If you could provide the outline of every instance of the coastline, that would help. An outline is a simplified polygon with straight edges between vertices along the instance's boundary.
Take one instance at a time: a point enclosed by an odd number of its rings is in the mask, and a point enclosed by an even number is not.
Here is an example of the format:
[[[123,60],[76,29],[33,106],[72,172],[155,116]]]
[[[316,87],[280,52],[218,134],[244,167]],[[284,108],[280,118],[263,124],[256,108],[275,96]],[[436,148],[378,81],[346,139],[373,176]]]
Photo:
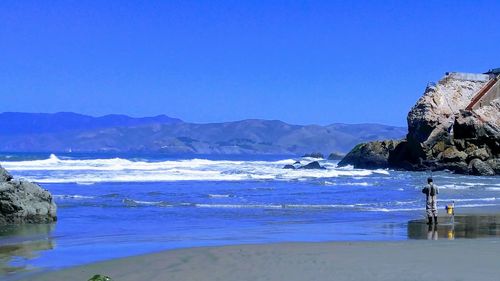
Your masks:
[[[482,280],[498,280],[500,269],[497,265],[500,241],[497,237],[492,239],[466,239],[450,241],[445,240],[433,241],[414,240],[390,242],[331,242],[309,243],[287,243],[193,248],[173,250],[156,253],[117,259],[50,272],[28,276],[24,280],[62,280],[87,280],[95,274],[109,275],[113,280],[128,281],[143,280],[333,280],[473,280],[480,276]]]
[[[126,281],[143,280],[320,280],[407,280],[473,280],[480,276],[482,280],[498,280],[500,269],[497,265],[500,248],[500,212],[495,208],[475,208],[464,214],[457,214],[452,236],[450,236],[450,225],[445,216],[441,216],[438,227],[439,237],[427,234],[427,227],[423,220],[413,220],[408,222],[409,239],[393,241],[294,242],[261,244],[247,244],[185,248],[114,259],[51,271],[37,271],[27,272],[12,280],[37,280],[44,281],[87,280],[95,274],[110,276],[114,280]],[[415,231],[415,226],[420,236],[411,237],[410,231]],[[464,236],[463,228],[467,230]]]

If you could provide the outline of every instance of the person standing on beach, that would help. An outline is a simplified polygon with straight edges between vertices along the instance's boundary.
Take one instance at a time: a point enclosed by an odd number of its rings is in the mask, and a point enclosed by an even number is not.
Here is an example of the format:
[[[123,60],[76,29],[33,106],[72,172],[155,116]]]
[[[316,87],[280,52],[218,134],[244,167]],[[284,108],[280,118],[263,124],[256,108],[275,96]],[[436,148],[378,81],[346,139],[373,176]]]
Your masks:
[[[427,186],[422,189],[422,193],[426,194],[426,211],[429,225],[433,224],[433,220],[435,225],[437,225],[438,224],[437,219],[437,195],[439,192],[438,186],[434,186],[432,178],[428,178],[427,181]]]

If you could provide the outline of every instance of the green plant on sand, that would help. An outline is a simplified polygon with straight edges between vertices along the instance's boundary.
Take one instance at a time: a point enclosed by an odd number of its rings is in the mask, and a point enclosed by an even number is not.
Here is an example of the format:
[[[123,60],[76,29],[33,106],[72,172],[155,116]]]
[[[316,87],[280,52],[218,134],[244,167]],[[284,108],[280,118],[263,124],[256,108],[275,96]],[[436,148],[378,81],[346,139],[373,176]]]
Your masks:
[[[112,281],[112,279],[110,277],[98,274],[95,275],[88,280],[89,281]]]

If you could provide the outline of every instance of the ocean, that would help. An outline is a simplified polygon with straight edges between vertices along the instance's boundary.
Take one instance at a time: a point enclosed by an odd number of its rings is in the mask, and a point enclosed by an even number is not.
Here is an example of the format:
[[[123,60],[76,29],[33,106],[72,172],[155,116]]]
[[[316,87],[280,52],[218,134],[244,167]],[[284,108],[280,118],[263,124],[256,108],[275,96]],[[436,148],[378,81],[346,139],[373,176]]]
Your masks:
[[[0,271],[7,275],[34,269],[55,269],[109,259],[176,248],[235,244],[313,241],[409,240],[408,221],[425,217],[424,195],[420,192],[430,175],[440,189],[438,209],[443,215],[445,205],[454,201],[458,212],[466,212],[470,208],[500,208],[500,183],[497,177],[480,177],[457,175],[446,172],[407,172],[382,169],[370,170],[347,167],[339,168],[336,161],[320,160],[326,170],[287,170],[282,167],[298,160],[304,164],[314,160],[310,158],[291,158],[287,156],[242,156],[166,157],[161,155],[103,154],[70,154],[4,154],[0,155],[0,163],[15,176],[36,182],[53,194],[58,207],[58,222],[54,224],[0,227]]]

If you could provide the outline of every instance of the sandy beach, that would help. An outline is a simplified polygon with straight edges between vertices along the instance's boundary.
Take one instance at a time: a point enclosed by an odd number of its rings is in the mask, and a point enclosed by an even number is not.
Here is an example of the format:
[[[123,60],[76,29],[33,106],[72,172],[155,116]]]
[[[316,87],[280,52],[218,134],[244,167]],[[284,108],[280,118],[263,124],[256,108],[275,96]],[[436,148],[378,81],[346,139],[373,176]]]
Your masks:
[[[102,274],[121,281],[152,280],[201,280],[205,281],[220,280],[498,280],[500,273],[498,265],[500,246],[500,215],[492,209],[477,209],[469,214],[460,214],[455,217],[455,223],[451,224],[448,216],[441,216],[437,228],[427,226],[423,220],[413,220],[408,222],[408,240],[394,241],[308,242],[234,245],[228,246],[185,248],[110,260],[52,271],[43,272],[37,271],[25,272],[22,280],[58,281],[79,280],[86,281],[95,274]]]
[[[29,277],[23,280],[87,280],[96,273],[103,274],[121,281],[152,280],[316,280],[498,280],[500,273],[498,265],[498,254],[500,250],[500,239],[464,239],[452,241],[441,240],[437,241],[366,242],[318,243],[292,243],[261,245],[247,245],[216,247],[207,247],[175,250],[97,263]]]

